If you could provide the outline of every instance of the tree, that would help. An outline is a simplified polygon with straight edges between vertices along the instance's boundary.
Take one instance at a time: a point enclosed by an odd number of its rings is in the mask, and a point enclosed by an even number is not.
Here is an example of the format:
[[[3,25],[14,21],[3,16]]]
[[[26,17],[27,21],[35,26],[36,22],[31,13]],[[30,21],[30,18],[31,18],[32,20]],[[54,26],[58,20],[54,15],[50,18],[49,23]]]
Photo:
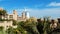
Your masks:
[[[38,22],[37,28],[40,34],[43,34],[43,21],[41,19],[37,19],[37,24]]]
[[[42,34],[49,34],[51,32],[50,25],[49,17],[44,17],[43,28],[44,33]]]
[[[2,31],[4,27],[2,26],[0,26],[0,31]]]
[[[33,17],[32,17],[26,21],[24,25],[27,29],[27,31],[31,32],[33,34],[39,34],[39,33],[36,26],[37,26],[37,19]]]
[[[0,10],[0,17],[1,19],[3,15],[4,17],[7,13],[6,10]]]
[[[17,25],[17,21],[15,20],[13,20],[13,24],[14,26]]]
[[[7,10],[0,10],[0,15],[1,15],[5,16],[7,12],[5,11]]]
[[[5,27],[1,26],[0,25],[0,30],[1,34],[4,34],[3,29]]]
[[[38,19],[38,23],[37,27],[39,32],[41,33],[39,34],[49,34],[51,32],[50,25],[50,21],[49,17],[44,17],[44,18],[43,22],[41,19]]]
[[[10,27],[6,30],[7,34],[18,34],[17,29],[12,27]]]
[[[26,34],[26,32],[24,31],[26,31],[24,27],[24,23],[26,22],[22,21],[20,22],[18,22],[17,29],[18,32],[21,32],[21,34]]]

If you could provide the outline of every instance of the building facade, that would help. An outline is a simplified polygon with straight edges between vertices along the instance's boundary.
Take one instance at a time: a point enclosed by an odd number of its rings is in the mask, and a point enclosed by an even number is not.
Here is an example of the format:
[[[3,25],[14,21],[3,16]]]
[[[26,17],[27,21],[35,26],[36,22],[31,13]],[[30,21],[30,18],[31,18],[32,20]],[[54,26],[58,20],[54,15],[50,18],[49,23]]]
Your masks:
[[[8,29],[11,25],[11,28],[13,26],[12,23],[14,22],[10,21],[0,21],[0,28],[2,26],[4,30]]]
[[[26,19],[29,19],[29,13],[26,11],[25,10],[23,11],[21,16],[18,15],[17,10],[13,10],[13,13],[12,14],[8,14],[1,18],[4,19],[9,19],[7,20],[11,19],[19,21],[26,21]],[[2,10],[1,7],[0,10]]]
[[[8,14],[4,16],[1,17],[0,15],[0,17],[3,19],[13,20],[20,21],[27,21],[25,20],[29,19],[29,13],[28,13],[25,11],[23,11],[21,16],[18,15],[17,10],[13,10],[13,13],[12,14]],[[18,27],[16,26],[14,26],[12,25],[13,21],[0,21],[0,26],[3,26],[5,31],[7,29],[10,27],[10,26],[14,28]],[[3,10],[1,7],[0,10]]]

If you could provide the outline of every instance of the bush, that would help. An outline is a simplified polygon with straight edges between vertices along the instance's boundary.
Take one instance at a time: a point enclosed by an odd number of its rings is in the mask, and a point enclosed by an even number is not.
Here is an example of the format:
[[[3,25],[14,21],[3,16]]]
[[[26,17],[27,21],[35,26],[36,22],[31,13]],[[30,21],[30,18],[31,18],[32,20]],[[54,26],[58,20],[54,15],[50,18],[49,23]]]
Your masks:
[[[13,20],[13,24],[14,26],[17,25],[17,21],[15,20]]]
[[[2,31],[4,27],[2,26],[0,26],[0,31]]]

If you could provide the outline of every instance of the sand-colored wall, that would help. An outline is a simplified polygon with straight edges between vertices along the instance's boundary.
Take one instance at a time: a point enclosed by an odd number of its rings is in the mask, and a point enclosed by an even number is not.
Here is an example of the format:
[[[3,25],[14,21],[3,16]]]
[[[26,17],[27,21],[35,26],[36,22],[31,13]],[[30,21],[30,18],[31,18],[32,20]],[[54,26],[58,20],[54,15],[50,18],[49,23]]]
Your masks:
[[[10,25],[11,27],[13,22],[11,21],[0,21],[0,26],[3,26],[4,28],[5,31],[8,27],[9,28]]]

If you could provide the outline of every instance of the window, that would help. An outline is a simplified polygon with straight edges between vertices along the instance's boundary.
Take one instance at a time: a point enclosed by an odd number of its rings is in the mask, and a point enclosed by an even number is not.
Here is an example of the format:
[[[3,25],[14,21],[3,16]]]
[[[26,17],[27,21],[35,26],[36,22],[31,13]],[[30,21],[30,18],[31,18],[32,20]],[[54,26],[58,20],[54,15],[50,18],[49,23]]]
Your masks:
[[[10,15],[9,18],[13,18],[13,15]]]

